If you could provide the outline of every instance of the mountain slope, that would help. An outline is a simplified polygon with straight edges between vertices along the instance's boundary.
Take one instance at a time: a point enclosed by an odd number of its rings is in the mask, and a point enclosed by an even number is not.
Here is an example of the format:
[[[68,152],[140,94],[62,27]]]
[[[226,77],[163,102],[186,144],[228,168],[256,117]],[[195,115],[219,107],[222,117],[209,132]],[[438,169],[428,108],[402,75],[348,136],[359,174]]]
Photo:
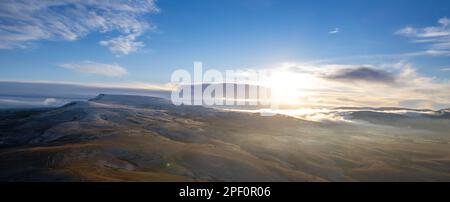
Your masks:
[[[3,115],[0,124],[0,181],[201,181],[367,181],[450,180],[450,149],[448,145],[448,134],[441,134],[442,129],[436,130],[411,128],[401,125],[397,127],[374,125],[363,125],[335,122],[311,122],[284,116],[263,117],[256,114],[220,111],[215,109],[193,106],[174,106],[167,99],[139,96],[100,95],[86,102],[74,102],[59,108],[39,111],[24,111]],[[428,128],[442,127],[444,119],[430,119]],[[370,113],[364,116],[373,117]]]

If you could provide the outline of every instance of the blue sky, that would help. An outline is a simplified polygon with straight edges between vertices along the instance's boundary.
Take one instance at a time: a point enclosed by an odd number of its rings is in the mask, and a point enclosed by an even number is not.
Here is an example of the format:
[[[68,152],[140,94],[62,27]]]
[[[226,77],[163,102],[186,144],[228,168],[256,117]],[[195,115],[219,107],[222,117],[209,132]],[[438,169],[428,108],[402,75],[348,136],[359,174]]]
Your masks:
[[[413,67],[415,74],[444,83],[450,78],[450,21],[450,2],[445,0],[395,0],[362,1],[358,0],[325,0],[321,1],[303,0],[217,0],[186,0],[132,1],[130,5],[121,0],[108,3],[97,1],[62,0],[57,3],[50,1],[6,1],[0,6],[0,80],[27,81],[49,81],[91,83],[168,83],[172,72],[179,68],[192,69],[193,61],[202,61],[205,68],[219,69],[272,68],[284,63],[328,65],[371,65],[383,69],[390,65],[407,63]]]
[[[406,26],[424,27],[436,25],[436,21],[450,13],[450,1],[359,1],[296,1],[242,0],[220,1],[196,0],[187,2],[162,0],[155,3],[161,11],[144,13],[141,19],[157,27],[139,36],[139,40],[146,46],[134,52],[118,56],[99,44],[101,40],[116,35],[117,30],[102,33],[95,29],[76,40],[55,39],[51,38],[26,41],[29,45],[23,48],[10,48],[0,50],[1,80],[55,80],[91,82],[118,82],[122,81],[167,82],[172,71],[177,68],[191,68],[193,61],[203,61],[206,67],[222,69],[229,68],[258,68],[292,61],[299,62],[335,58],[342,58],[359,55],[394,54],[425,50],[427,45],[410,43],[409,39],[393,33]],[[71,72],[57,65],[67,63],[75,63],[86,60],[109,64],[118,64],[128,70],[127,76],[115,78]],[[437,71],[439,68],[450,67],[450,60],[446,57],[419,57],[410,59],[417,63],[422,73],[443,77],[450,77],[450,72]],[[350,63],[361,62],[353,58],[337,61]],[[336,28],[340,31],[335,34],[328,33]]]

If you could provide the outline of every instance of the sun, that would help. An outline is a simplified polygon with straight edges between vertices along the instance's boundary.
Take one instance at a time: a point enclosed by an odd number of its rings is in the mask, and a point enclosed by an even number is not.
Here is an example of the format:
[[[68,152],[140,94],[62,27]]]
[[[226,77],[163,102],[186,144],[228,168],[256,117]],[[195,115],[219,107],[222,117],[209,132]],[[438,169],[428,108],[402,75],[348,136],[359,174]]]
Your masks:
[[[310,85],[312,85],[311,81],[312,81],[308,75],[298,74],[287,72],[279,72],[271,75],[266,82],[266,86],[271,89],[271,100],[277,102],[281,104],[294,105],[299,104],[299,99],[306,94],[302,91],[302,89],[306,88]]]

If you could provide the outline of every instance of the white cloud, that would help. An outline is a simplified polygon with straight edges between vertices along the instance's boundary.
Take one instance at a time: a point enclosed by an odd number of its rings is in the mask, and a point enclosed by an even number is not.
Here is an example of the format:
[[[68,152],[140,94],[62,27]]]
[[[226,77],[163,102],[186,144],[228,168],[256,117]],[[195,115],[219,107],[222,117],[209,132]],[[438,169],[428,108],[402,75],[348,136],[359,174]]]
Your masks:
[[[119,65],[115,64],[105,64],[89,61],[83,61],[85,62],[77,63],[68,63],[59,65],[60,67],[71,70],[83,73],[100,75],[112,77],[119,77],[128,74],[127,70]]]
[[[36,107],[55,107],[60,106],[69,102],[71,101],[69,100],[64,99],[48,98],[38,98],[18,97],[0,97],[0,108],[5,108]]]
[[[409,26],[405,27],[395,32],[395,34],[403,35],[407,35],[407,36],[416,34],[416,29]]]
[[[444,17],[440,19],[439,18],[438,23],[445,27],[448,27],[446,26],[450,25],[450,19],[446,17]]]
[[[29,0],[25,1],[9,0],[5,0],[1,2],[0,11],[0,49],[24,48],[29,46],[30,42],[41,40],[61,40],[72,41],[84,37],[90,33],[95,32],[103,33],[112,32],[117,32],[121,35],[117,38],[123,38],[128,45],[134,47],[127,50],[129,51],[116,51],[116,53],[123,54],[127,54],[136,50],[143,45],[143,42],[136,42],[137,37],[153,27],[152,25],[143,19],[146,14],[151,13],[155,13],[159,11],[155,4],[155,0],[132,0],[128,1],[122,0],[112,1],[90,0],[61,0],[57,1],[49,0]],[[117,46],[117,43],[107,43],[113,46]],[[114,47],[109,50],[116,50]]]
[[[441,71],[450,71],[450,68],[443,68],[441,69],[439,70]]]
[[[340,32],[339,28],[335,28],[328,33],[330,34],[336,34]]]
[[[125,55],[138,50],[139,48],[144,47],[144,43],[142,42],[137,42],[135,41],[136,37],[135,35],[131,34],[126,36],[121,36],[108,40],[104,40],[99,42],[100,45],[108,47],[109,50],[113,53],[119,55]]]
[[[450,18],[444,17],[437,21],[438,25],[436,26],[431,26],[420,28],[416,28],[408,26],[401,29],[395,32],[395,34],[405,36],[411,38],[413,38],[412,42],[417,43],[422,43],[428,45],[428,50],[423,52],[422,51],[422,55],[430,55],[434,56],[438,55],[449,56],[448,52],[450,51]]]

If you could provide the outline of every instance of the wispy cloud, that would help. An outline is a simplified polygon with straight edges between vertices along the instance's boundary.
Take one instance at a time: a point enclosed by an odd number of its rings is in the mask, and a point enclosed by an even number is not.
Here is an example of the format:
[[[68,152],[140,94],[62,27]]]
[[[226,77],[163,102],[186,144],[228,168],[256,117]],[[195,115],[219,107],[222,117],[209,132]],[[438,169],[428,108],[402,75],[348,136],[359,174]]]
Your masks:
[[[109,50],[113,53],[119,55],[126,55],[130,53],[138,50],[139,48],[144,47],[144,43],[136,41],[136,35],[132,34],[125,36],[121,36],[108,40],[103,40],[99,42],[100,45],[108,47]]]
[[[100,75],[104,76],[115,77],[119,77],[128,74],[127,70],[119,65],[115,64],[105,64],[89,61],[84,61],[80,63],[68,63],[59,65],[60,67],[71,70],[83,73]]]
[[[340,32],[339,28],[335,28],[327,33],[331,34],[336,34]]]
[[[405,27],[396,31],[395,34],[411,38],[413,43],[420,43],[427,44],[427,51],[422,52],[422,54],[435,55],[450,56],[449,51],[450,53],[450,18],[444,17],[437,21],[437,25],[419,28],[408,26]]]
[[[63,99],[49,98],[37,98],[17,97],[0,97],[0,109],[3,108],[16,108],[21,107],[19,108],[26,107],[54,107],[63,105],[70,101],[70,100]]]
[[[441,68],[440,71],[450,71],[450,68]]]
[[[61,0],[57,1],[49,0],[30,0],[26,1],[4,0],[0,8],[0,49],[27,48],[31,42],[42,40],[61,40],[72,41],[83,37],[93,32],[106,33],[111,32],[117,32],[121,35],[113,42],[103,42],[102,45],[107,46],[113,52],[117,54],[127,54],[134,51],[143,46],[143,42],[136,41],[138,37],[146,31],[155,27],[143,19],[147,13],[157,13],[159,10],[155,4],[155,0],[111,1],[92,0],[88,1],[82,0]],[[117,47],[127,47],[119,50]]]

